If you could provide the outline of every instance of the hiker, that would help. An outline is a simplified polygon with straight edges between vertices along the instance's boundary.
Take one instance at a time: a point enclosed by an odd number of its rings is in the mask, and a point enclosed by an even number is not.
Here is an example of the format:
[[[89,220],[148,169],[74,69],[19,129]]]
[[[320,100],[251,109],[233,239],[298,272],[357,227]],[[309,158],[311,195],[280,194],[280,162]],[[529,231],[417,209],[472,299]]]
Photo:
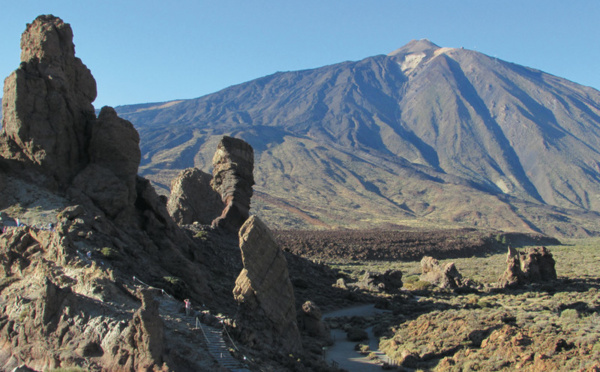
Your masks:
[[[189,299],[185,299],[184,301],[186,314],[188,316],[190,316],[192,311],[191,305],[191,301]]]

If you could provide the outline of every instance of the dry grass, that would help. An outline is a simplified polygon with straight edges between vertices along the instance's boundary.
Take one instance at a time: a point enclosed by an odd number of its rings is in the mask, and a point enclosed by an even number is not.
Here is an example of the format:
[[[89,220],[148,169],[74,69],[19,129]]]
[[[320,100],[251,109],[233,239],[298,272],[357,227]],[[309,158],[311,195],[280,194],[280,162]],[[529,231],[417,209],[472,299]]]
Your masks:
[[[569,240],[563,246],[547,246],[554,258],[559,279],[555,282],[529,286],[515,290],[496,290],[491,288],[505,269],[506,254],[501,253],[480,257],[439,260],[443,263],[453,261],[463,276],[481,283],[485,289],[476,293],[462,294],[434,290],[417,301],[413,300],[396,303],[394,320],[389,324],[387,338],[383,338],[380,345],[387,355],[405,367],[425,370],[446,371],[491,370],[590,370],[600,359],[600,308],[598,268],[600,264],[600,239]],[[426,289],[419,280],[420,262],[397,262],[332,263],[335,268],[353,278],[358,278],[364,270],[383,272],[389,268],[403,271],[404,289],[409,291]]]

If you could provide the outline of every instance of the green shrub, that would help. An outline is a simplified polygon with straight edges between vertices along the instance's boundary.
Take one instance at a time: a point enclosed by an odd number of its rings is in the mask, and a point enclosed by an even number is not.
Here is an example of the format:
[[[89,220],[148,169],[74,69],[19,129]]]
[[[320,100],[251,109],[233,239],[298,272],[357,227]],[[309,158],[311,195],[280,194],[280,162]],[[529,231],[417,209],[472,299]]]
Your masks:
[[[167,276],[163,277],[163,280],[168,283],[175,286],[180,285],[182,284],[182,280],[179,278],[172,276]]]
[[[206,240],[208,235],[209,234],[205,231],[198,231],[194,236],[194,238],[198,238],[202,240]]]
[[[562,311],[560,315],[561,318],[570,319],[575,319],[579,318],[579,314],[577,310],[575,309],[566,309]]]
[[[119,253],[116,249],[109,247],[105,247],[100,250],[101,255],[105,258],[110,260],[118,258],[119,254]]]
[[[405,288],[411,290],[418,290],[416,291],[423,290],[427,290],[431,288],[432,284],[426,281],[423,281],[419,280],[417,281],[412,283],[408,283],[408,286],[405,282]]]

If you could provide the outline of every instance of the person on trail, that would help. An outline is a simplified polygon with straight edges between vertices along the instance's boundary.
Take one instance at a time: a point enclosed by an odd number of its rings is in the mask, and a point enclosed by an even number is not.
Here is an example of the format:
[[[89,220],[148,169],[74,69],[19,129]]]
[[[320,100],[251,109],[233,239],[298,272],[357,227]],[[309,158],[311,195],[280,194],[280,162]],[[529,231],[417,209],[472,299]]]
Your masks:
[[[185,307],[185,311],[187,316],[190,316],[192,311],[191,302],[189,299],[185,299],[184,301]]]

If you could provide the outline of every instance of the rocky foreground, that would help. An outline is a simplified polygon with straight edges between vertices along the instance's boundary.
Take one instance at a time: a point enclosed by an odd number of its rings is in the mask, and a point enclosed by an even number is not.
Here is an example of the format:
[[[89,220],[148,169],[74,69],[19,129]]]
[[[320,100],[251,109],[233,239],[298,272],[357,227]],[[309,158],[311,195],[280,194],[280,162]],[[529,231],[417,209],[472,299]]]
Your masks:
[[[92,103],[96,96],[96,83],[90,71],[75,54],[71,27],[55,16],[41,16],[27,26],[21,40],[21,65],[5,80],[0,145],[0,180],[2,223],[0,249],[0,370],[11,370],[19,366],[37,371],[73,366],[88,371],[138,371],[142,370],[209,371],[225,368],[279,370],[293,368],[299,370],[328,369],[316,353],[326,341],[309,335],[297,322],[307,316],[300,310],[288,273],[287,262],[265,225],[249,213],[253,181],[253,150],[246,142],[226,136],[216,148],[213,175],[199,174],[193,169],[174,180],[173,193],[168,200],[158,195],[147,180],[137,175],[141,156],[138,133],[130,122],[120,118],[111,107],[103,107],[97,117]],[[226,348],[217,353],[212,344],[221,344],[225,338],[234,355]],[[210,329],[217,329],[217,341],[205,338]],[[216,355],[226,353],[227,365]],[[184,311],[184,298],[193,305]],[[263,258],[274,254],[276,262]]]

